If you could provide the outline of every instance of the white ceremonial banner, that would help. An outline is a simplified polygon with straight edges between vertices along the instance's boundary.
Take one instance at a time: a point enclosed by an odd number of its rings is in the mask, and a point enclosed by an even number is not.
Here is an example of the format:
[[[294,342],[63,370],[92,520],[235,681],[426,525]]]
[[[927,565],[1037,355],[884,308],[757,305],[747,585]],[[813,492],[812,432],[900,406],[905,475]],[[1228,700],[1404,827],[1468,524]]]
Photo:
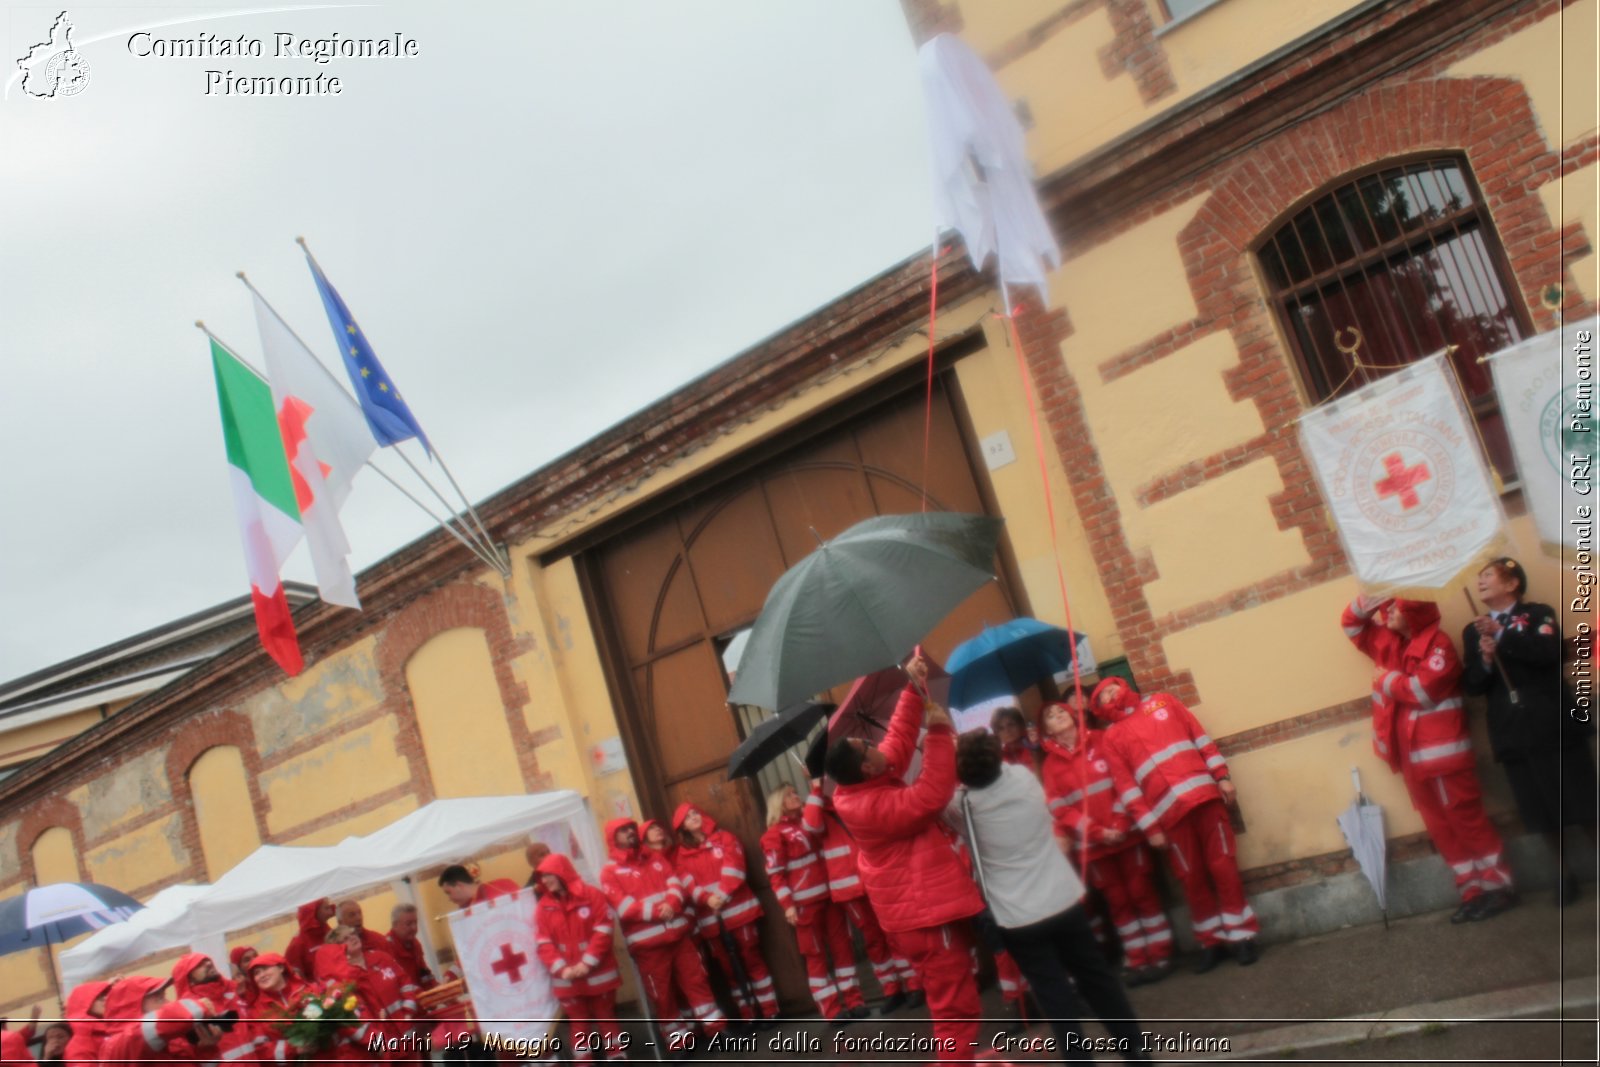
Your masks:
[[[512,896],[499,897],[447,915],[453,941],[481,1031],[520,1044],[535,1045],[551,1031],[560,1012],[548,972],[537,959],[534,928],[535,894],[530,888]]]
[[[1550,549],[1577,549],[1582,531],[1580,523],[1593,518],[1596,448],[1594,343],[1600,322],[1592,317],[1525,340],[1494,354],[1489,361],[1529,512],[1533,515],[1541,541]]]
[[[1306,413],[1300,420],[1300,443],[1312,466],[1356,576],[1369,590],[1443,587],[1499,540],[1504,517],[1478,438],[1442,352],[1379,380],[1338,401]]]

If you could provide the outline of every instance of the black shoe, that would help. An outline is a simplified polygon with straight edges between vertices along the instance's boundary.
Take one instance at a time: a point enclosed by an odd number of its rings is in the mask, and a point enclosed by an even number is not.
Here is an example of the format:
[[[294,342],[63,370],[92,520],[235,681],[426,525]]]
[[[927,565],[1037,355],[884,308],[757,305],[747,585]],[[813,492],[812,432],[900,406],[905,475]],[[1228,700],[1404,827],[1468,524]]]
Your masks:
[[[1568,872],[1560,880],[1557,887],[1556,902],[1559,907],[1565,907],[1577,900],[1580,892],[1578,880],[1574,874]]]
[[[1146,984],[1151,980],[1147,975],[1149,968],[1128,969],[1122,972],[1121,979],[1124,988],[1132,988]]]
[[[1233,954],[1240,966],[1250,966],[1258,960],[1260,955],[1259,949],[1254,938],[1237,943],[1233,948]]]
[[[1452,913],[1449,920],[1451,924],[1462,924],[1468,922],[1475,921],[1475,915],[1480,905],[1481,897],[1476,897],[1460,905],[1456,911]]]
[[[906,1008],[914,1010],[920,1009],[924,1007],[926,1003],[925,993],[921,990],[913,990],[907,994],[905,1005]]]
[[[880,1014],[887,1015],[906,1007],[907,999],[905,992],[898,992],[886,998],[880,1009]]]
[[[1500,889],[1481,894],[1475,903],[1477,907],[1469,917],[1469,921],[1477,922],[1486,920],[1514,907],[1519,903],[1516,893],[1509,889]]]
[[[1194,974],[1206,974],[1215,968],[1229,954],[1227,949],[1222,944],[1205,948],[1202,952],[1199,960],[1193,970]]]
[[[871,1018],[873,1014],[872,1009],[863,1004],[845,1010],[844,1014],[855,1020],[862,1020]]]

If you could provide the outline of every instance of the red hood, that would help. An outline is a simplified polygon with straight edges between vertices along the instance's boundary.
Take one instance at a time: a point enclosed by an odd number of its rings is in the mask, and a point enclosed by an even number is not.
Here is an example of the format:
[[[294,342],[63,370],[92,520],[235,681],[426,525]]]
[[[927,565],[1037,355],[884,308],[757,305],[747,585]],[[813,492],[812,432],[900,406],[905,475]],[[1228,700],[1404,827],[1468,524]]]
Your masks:
[[[200,953],[189,953],[181,957],[173,969],[173,984],[177,999],[205,997],[218,1000],[227,991],[225,982],[221,979],[219,970],[219,980],[200,986],[195,986],[190,983],[189,976],[202,962],[210,961],[210,956]]]
[[[1091,698],[1091,704],[1094,711],[1101,719],[1111,723],[1127,718],[1138,706],[1140,699],[1138,692],[1123,678],[1113,676],[1104,679],[1096,685]],[[1112,693],[1115,699],[1109,706],[1102,705],[1101,701],[1103,693]]]
[[[109,1030],[113,1032],[138,1024],[143,1013],[142,1002],[145,996],[162,989],[170,983],[171,979],[139,975],[117,980],[111,987],[104,1014]]]
[[[553,874],[560,878],[569,895],[576,895],[583,883],[577,871],[568,857],[558,853],[553,853],[541,860],[536,870],[539,875]]]
[[[232,966],[236,968],[241,967],[243,957],[245,954],[254,950],[253,946],[242,945],[233,947],[229,954],[229,959]]]
[[[317,911],[325,904],[330,903],[329,898],[321,898],[301,905],[297,910],[297,921],[300,933],[315,945],[322,944],[331,926],[327,920],[317,920]]]
[[[113,983],[104,981],[91,981],[75,987],[66,999],[65,1014],[71,1022],[90,1021],[97,1021],[90,1013],[90,1008],[95,1000],[103,993],[110,989]]]
[[[258,968],[274,965],[281,966],[288,969],[289,965],[282,955],[274,953],[261,953],[251,962],[249,970],[252,974]]]
[[[625,850],[616,845],[615,841],[616,833],[621,829],[630,825],[638,829],[638,822],[631,818],[619,818],[608,821],[605,825],[604,831],[606,846],[612,859],[618,862],[632,863],[637,861],[638,850]]]
[[[1416,637],[1440,622],[1441,615],[1436,603],[1429,601],[1419,601],[1396,598],[1388,603],[1398,610],[1409,626],[1411,636]]]
[[[672,827],[674,831],[681,831],[688,814],[692,811],[699,811],[702,819],[701,836],[708,839],[717,829],[717,825],[712,817],[702,809],[685,801],[676,809],[672,821]]]

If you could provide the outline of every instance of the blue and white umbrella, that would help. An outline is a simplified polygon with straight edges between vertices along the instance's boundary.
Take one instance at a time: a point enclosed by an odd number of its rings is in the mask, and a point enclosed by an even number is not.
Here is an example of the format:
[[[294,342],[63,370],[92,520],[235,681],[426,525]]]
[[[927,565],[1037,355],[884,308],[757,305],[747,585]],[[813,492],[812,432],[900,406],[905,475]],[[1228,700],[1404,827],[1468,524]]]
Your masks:
[[[959,730],[988,726],[988,717],[996,708],[1014,704],[1019,693],[1050,678],[1059,683],[1072,677],[1074,651],[1079,656],[1078,672],[1087,674],[1097,669],[1085,635],[1073,632],[1070,643],[1067,630],[1025,616],[984,630],[981,634],[955,647],[946,664],[951,676],[949,702]]]
[[[60,944],[75,937],[125,920],[145,906],[121,891],[97,884],[68,882],[50,884],[30,889],[19,895],[0,901],[0,955]]]

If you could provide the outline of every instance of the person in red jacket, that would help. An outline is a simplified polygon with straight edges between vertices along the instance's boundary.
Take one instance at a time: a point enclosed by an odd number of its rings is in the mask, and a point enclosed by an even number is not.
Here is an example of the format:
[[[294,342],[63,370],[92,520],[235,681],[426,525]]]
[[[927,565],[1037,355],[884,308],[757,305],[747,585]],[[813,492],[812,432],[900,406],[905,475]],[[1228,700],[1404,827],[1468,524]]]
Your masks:
[[[882,925],[899,954],[907,958],[922,979],[940,1059],[966,1059],[975,1054],[982,1008],[971,966],[973,940],[968,921],[985,906],[942,816],[956,789],[954,729],[947,711],[923,700],[929,663],[918,653],[906,667],[913,681],[901,694],[882,744],[875,748],[858,738],[838,740],[828,751],[827,771],[838,782],[833,804],[856,842],[859,871]],[[927,725],[920,774],[909,786],[902,779],[925,718]]]
[[[330,933],[328,944],[315,955],[317,981],[354,984],[367,1016],[374,1020],[373,1029],[387,1039],[401,1037],[409,1028],[409,1021],[417,1014],[417,1005],[403,991],[404,971],[388,953],[366,949],[359,929],[341,924]]]
[[[592,1063],[598,1050],[608,1059],[625,1058],[626,1041],[617,1022],[615,996],[621,981],[612,943],[613,919],[610,904],[602,891],[583,882],[569,859],[562,854],[550,854],[540,861],[537,872],[542,888],[535,910],[536,947],[539,960],[550,973],[554,992],[571,1027],[574,1059],[580,1063]]]
[[[1503,844],[1485,811],[1460,689],[1461,664],[1450,637],[1441,629],[1439,608],[1430,602],[1399,599],[1377,602],[1360,597],[1345,609],[1341,624],[1350,640],[1375,663],[1372,687],[1374,750],[1404,781],[1412,801],[1441,857],[1451,866],[1462,904],[1450,918],[1453,923],[1484,920],[1516,904],[1510,873],[1502,859]]]
[[[285,1064],[295,1062],[299,1053],[278,1033],[276,1026],[289,1012],[306,986],[288,965],[285,957],[272,953],[259,953],[245,965],[256,996],[241,1013],[244,1039],[252,1044],[255,1058],[267,1062]]]
[[[312,973],[311,954],[326,942],[332,919],[336,913],[335,905],[326,897],[300,905],[297,911],[298,932],[285,949],[284,956],[290,966],[303,978],[309,978]]]
[[[406,991],[414,998],[416,993],[436,985],[438,981],[428,966],[423,948],[418,937],[420,922],[418,908],[415,904],[399,903],[391,909],[391,928],[385,939],[387,946],[385,950],[400,966],[404,975]]]
[[[822,778],[811,780],[811,789],[802,813],[801,826],[820,847],[826,874],[830,900],[860,932],[876,978],[886,998],[881,1011],[887,1014],[905,1007],[918,1008],[924,1003],[920,982],[908,961],[895,955],[878,921],[859,874],[854,843],[823,791]]]
[[[168,1002],[165,994],[174,980],[139,976],[119,981],[108,998],[107,1014],[114,1019],[115,1028],[102,1047],[102,1061],[109,1064],[132,1062],[166,1062],[195,1060],[214,1061],[223,1035],[222,1029],[202,1020],[217,1013],[219,1007],[204,999],[187,998]],[[192,957],[185,957],[179,961],[181,966]]]
[[[1174,942],[1155,883],[1155,863],[1150,849],[1115,792],[1110,765],[1103,752],[1103,731],[1084,729],[1081,744],[1076,710],[1068,703],[1047,703],[1041,710],[1043,764],[1041,774],[1056,833],[1069,860],[1082,863],[1087,882],[1101,894],[1126,954],[1127,973],[1123,983],[1133,985],[1157,982],[1171,973]]]
[[[338,925],[353,927],[359,931],[363,945],[367,950],[389,954],[389,947],[386,937],[364,926],[364,914],[360,904],[354,900],[346,900],[336,904],[336,921]]]
[[[1005,763],[1022,765],[1038,774],[1041,755],[1038,742],[1019,707],[1005,706],[995,710],[991,717],[990,729],[1001,743],[1002,758]]]
[[[1191,925],[1203,952],[1195,973],[1210,972],[1230,950],[1241,965],[1249,966],[1259,958],[1257,917],[1246,899],[1237,861],[1237,847],[1227,808],[1237,801],[1225,759],[1191,711],[1171,694],[1157,692],[1142,698],[1122,677],[1108,677],[1097,684],[1092,697],[1098,716],[1110,723],[1100,745],[1110,768],[1117,796],[1152,845],[1165,850],[1190,907]]]
[[[489,901],[497,897],[514,895],[522,890],[513,880],[503,878],[480,884],[475,874],[464,865],[450,865],[439,875],[438,884],[446,895],[458,909]]]
[[[25,1029],[11,1030],[5,1027],[4,1021],[0,1019],[0,1065],[30,1065],[35,1063],[36,1059],[30,1047],[30,1036],[33,1032],[32,1023]]]
[[[672,822],[679,839],[675,862],[681,877],[689,878],[698,936],[726,977],[744,1019],[777,1017],[778,1009],[773,980],[761,952],[758,925],[764,911],[748,884],[744,846],[731,832],[719,828],[710,817],[691,804],[679,804]],[[740,955],[737,963],[730,954],[729,942]]]
[[[249,964],[259,954],[254,947],[240,945],[231,949],[229,954],[230,968],[233,985],[233,1006],[241,1010],[253,1000],[255,991],[249,976]]]
[[[720,1033],[728,1024],[714,1000],[701,961],[687,935],[691,924],[683,915],[686,899],[680,879],[662,856],[640,849],[638,824],[632,819],[614,819],[604,827],[611,860],[601,871],[601,888],[620,921],[625,943],[639,970],[655,1018],[668,1042],[668,1053],[687,1049],[683,1038],[690,1028],[679,1016],[680,997],[708,1034]]]
[[[62,1058],[67,1067],[80,1067],[87,1064],[98,1064],[100,1060],[100,1049],[109,1027],[104,1018],[112,982],[90,981],[75,987],[66,999],[65,1014],[73,1031]]]
[[[871,1015],[863,1000],[855,971],[855,960],[843,909],[831,903],[827,872],[818,843],[802,827],[803,802],[793,785],[785,785],[771,792],[767,799],[767,825],[761,841],[768,878],[787,922],[794,928],[798,946],[805,961],[811,995],[825,1019],[847,1021]]]

